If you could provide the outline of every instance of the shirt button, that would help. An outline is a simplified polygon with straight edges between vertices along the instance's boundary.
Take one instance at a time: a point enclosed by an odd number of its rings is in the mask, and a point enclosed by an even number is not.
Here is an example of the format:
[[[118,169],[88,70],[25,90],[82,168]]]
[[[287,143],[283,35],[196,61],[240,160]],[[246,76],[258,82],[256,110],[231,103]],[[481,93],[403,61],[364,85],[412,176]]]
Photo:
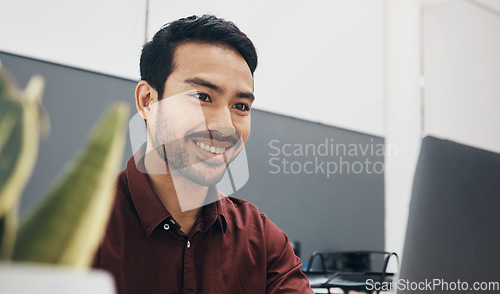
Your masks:
[[[190,246],[190,241],[187,241],[187,247],[189,250]]]
[[[165,223],[163,227],[164,229],[165,230],[169,230],[170,227],[169,224]]]

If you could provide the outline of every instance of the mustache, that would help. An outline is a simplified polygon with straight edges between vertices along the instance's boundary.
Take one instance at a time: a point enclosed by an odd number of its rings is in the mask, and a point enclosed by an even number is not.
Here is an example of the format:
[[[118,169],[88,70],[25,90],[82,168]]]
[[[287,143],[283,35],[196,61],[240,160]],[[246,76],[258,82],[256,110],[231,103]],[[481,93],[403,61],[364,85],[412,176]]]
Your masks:
[[[234,145],[238,144],[240,141],[241,135],[237,132],[229,136],[224,136],[220,131],[214,130],[208,130],[206,131],[202,131],[189,134],[186,135],[186,139],[190,139],[201,138],[210,139],[222,142],[228,142]]]

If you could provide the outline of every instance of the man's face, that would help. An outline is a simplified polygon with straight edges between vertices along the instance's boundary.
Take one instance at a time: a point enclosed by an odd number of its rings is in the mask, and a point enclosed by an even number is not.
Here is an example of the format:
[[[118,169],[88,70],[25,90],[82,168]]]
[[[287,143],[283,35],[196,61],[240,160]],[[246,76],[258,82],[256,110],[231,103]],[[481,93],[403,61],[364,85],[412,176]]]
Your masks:
[[[174,69],[165,82],[165,91],[160,102],[152,104],[150,114],[147,118],[148,135],[163,158],[163,145],[169,169],[177,170],[185,177],[200,185],[209,186],[216,184],[223,176],[227,164],[233,160],[240,151],[250,132],[250,110],[253,100],[253,78],[249,68],[243,57],[235,50],[220,46],[202,43],[190,42],[178,46],[174,55]]]

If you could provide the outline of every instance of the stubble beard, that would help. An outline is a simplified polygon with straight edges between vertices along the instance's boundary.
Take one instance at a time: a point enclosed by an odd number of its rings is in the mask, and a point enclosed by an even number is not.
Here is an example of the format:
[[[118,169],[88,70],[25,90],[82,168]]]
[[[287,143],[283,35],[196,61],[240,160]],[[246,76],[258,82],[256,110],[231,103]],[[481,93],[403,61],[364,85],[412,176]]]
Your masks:
[[[189,155],[186,149],[183,145],[188,144],[184,137],[176,139],[169,138],[171,133],[167,132],[164,139],[161,139],[162,137],[158,130],[165,129],[166,126],[162,126],[154,133],[154,147],[159,157],[165,165],[167,170],[171,175],[174,170],[184,177],[201,186],[215,186],[222,178],[229,162],[225,162],[224,166],[218,165],[212,165],[208,162],[195,158],[194,154]]]

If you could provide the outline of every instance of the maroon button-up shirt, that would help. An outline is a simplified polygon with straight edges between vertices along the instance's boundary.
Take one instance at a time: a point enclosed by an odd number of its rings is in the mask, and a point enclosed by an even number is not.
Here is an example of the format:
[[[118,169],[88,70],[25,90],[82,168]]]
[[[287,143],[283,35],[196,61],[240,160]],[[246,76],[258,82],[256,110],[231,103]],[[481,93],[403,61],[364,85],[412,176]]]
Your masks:
[[[118,175],[116,198],[110,221],[102,244],[96,256],[94,266],[111,272],[115,279],[119,294],[192,293],[239,293],[313,293],[306,277],[300,270],[301,262],[294,253],[286,234],[282,231],[253,205],[246,201],[230,197],[225,197],[204,207],[189,236],[186,236],[155,194],[146,175],[138,170],[133,157],[127,162],[127,168]],[[222,197],[218,190],[214,187],[209,189],[209,197]]]

